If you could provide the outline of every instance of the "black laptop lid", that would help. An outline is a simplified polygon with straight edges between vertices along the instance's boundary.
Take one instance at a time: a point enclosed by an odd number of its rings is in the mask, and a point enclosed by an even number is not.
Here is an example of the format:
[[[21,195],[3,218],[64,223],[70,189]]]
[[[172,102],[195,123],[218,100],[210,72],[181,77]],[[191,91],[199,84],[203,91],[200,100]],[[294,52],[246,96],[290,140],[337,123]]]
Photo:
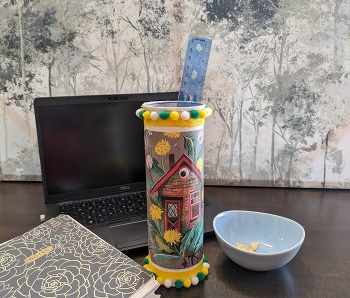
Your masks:
[[[45,98],[35,98],[34,103],[40,158],[45,199],[45,203],[59,202],[131,190],[145,189],[145,165],[143,129],[143,123],[136,117],[135,112],[144,101],[176,100],[178,93],[173,91],[166,93],[129,94],[111,95],[83,96]]]

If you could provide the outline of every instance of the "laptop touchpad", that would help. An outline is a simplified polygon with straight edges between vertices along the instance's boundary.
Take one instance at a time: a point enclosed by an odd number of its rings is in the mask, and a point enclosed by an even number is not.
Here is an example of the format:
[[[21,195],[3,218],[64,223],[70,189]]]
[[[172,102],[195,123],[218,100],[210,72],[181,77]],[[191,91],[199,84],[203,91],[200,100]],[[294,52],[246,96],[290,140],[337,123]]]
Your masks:
[[[148,222],[144,221],[128,223],[116,226],[110,226],[111,232],[117,247],[117,248],[122,249],[133,248],[140,247],[148,245],[147,234],[147,223]]]

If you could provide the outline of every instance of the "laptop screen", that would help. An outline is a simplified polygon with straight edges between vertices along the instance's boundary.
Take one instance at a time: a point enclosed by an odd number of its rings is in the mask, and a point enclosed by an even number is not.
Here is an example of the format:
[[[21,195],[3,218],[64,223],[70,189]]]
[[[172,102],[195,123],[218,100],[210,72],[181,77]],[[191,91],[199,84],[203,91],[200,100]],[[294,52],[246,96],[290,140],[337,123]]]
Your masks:
[[[145,188],[145,165],[143,127],[143,122],[136,118],[135,112],[143,102],[151,100],[175,100],[178,93],[173,92],[169,93],[143,94],[70,97],[35,99],[35,111],[43,181],[46,202],[55,202],[111,193],[115,192]]]

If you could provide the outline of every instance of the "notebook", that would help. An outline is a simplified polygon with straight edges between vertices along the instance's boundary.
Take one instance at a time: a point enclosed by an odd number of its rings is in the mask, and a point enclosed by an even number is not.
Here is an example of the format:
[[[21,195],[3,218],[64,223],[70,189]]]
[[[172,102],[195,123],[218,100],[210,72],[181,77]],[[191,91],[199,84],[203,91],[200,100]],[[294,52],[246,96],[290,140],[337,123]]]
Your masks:
[[[147,270],[118,250],[101,239],[67,215],[60,215],[34,228],[27,232],[0,245],[0,297],[105,297],[135,298],[140,297],[155,297],[154,292],[159,286],[152,273]]]
[[[135,112],[143,102],[150,101],[177,100],[178,92],[129,94],[36,98],[34,104],[45,203],[46,207],[46,219],[52,218],[62,213],[70,215],[103,239],[122,251],[148,246],[147,242],[145,162],[143,123],[136,117]],[[213,223],[214,216],[223,210],[213,199],[205,196],[204,221],[204,233],[213,233]],[[90,212],[96,206],[105,210],[103,214]],[[85,215],[79,216],[73,212],[82,209]],[[117,213],[127,210],[131,209],[131,214],[126,215]],[[84,208],[90,208],[87,213]]]

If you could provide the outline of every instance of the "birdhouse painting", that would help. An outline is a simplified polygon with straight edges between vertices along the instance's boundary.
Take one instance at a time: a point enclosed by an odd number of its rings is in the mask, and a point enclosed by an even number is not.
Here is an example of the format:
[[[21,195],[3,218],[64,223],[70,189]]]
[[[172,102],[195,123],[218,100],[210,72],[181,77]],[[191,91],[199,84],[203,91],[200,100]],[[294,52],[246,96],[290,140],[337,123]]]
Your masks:
[[[152,262],[168,269],[183,269],[192,267],[201,261],[203,252],[203,135],[203,129],[186,132],[162,132],[145,129],[146,161],[148,203],[149,247]]]
[[[191,228],[194,226],[194,222],[200,217],[202,213],[201,209],[202,175],[200,171],[191,161],[188,157],[184,154],[175,165],[171,167],[169,171],[162,177],[150,191],[150,195],[153,195],[157,190],[162,203],[165,208],[164,212],[165,230],[177,229],[179,231],[181,227],[182,209],[184,208],[183,220],[186,228]]]

